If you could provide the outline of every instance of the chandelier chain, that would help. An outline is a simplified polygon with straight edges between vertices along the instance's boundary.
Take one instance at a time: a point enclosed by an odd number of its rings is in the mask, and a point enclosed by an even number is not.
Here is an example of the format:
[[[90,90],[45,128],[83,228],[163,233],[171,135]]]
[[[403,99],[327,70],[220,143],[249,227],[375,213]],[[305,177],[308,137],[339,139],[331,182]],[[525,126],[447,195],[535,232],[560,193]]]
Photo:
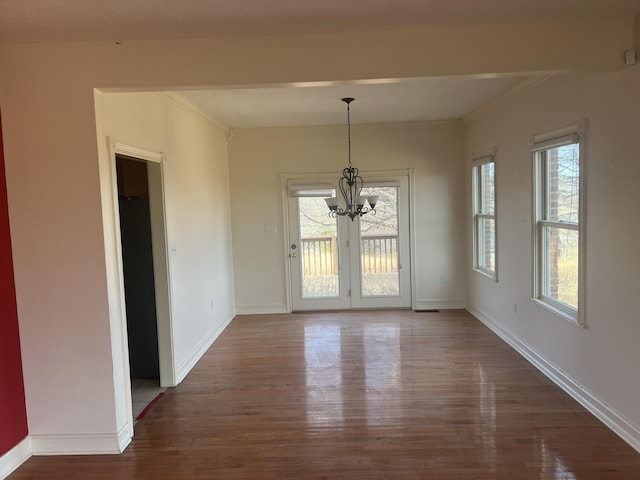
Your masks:
[[[349,168],[352,168],[351,153],[351,132],[350,111],[350,102],[346,102],[347,104],[348,126],[348,160]]]

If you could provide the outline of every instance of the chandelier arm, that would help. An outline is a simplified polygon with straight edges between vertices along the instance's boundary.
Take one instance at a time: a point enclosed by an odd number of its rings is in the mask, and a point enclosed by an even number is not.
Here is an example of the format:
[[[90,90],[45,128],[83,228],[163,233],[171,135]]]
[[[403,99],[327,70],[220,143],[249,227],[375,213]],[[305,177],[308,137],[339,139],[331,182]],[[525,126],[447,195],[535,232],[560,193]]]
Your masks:
[[[344,171],[343,173],[343,177],[339,179],[339,188],[341,192],[343,198],[345,202],[345,209],[349,209],[352,204],[350,200],[348,191],[345,187],[345,182],[348,186],[349,181],[348,177],[344,175]]]
[[[357,175],[355,179],[356,181],[356,197],[361,195],[363,187],[364,187],[364,182],[361,176]]]

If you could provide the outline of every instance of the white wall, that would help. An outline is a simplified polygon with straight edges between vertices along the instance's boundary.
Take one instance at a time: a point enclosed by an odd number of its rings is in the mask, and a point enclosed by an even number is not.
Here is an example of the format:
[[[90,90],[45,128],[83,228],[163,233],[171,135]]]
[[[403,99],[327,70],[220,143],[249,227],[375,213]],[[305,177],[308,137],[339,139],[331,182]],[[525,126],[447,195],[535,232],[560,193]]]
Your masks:
[[[234,316],[231,257],[229,192],[226,131],[173,98],[151,93],[96,93],[97,140],[101,169],[105,239],[118,241],[111,196],[113,192],[112,164],[107,139],[165,154],[163,166],[167,236],[167,242],[170,247],[169,270],[174,368],[179,382]],[[125,325],[118,298],[114,298],[110,308],[114,362],[117,366],[123,347],[119,328]],[[115,370],[115,384],[118,432],[129,419],[121,404],[128,398],[121,388],[128,383]],[[107,269],[111,272],[110,292],[117,297],[119,292],[117,280],[118,259],[108,255]],[[125,364],[121,374],[126,376],[128,369]],[[106,252],[116,251],[107,245]]]
[[[236,299],[238,310],[244,312],[286,311],[285,269],[287,264],[280,174],[328,173],[337,179],[347,162],[346,126],[327,127],[244,129],[236,130],[230,148],[230,172]],[[366,176],[366,171],[415,168],[416,304],[419,308],[465,307],[465,258],[459,253],[465,250],[465,209],[464,172],[462,166],[462,132],[457,122],[436,122],[381,125],[352,125],[353,164]],[[278,226],[278,235],[265,235],[265,226]],[[447,275],[447,285],[441,284],[440,275]]]
[[[640,156],[638,152],[638,126],[640,122],[640,68],[634,67],[624,72],[563,76],[550,79],[529,90],[498,103],[473,116],[467,123],[466,146],[467,153],[466,172],[468,190],[470,186],[470,154],[493,145],[497,146],[496,168],[498,231],[498,284],[471,270],[470,242],[468,268],[468,305],[475,312],[525,349],[565,380],[597,410],[636,447],[640,449],[640,384],[637,370],[640,363],[640,324],[637,307],[640,233],[637,210],[640,200]],[[532,226],[532,161],[528,143],[531,136],[586,120],[587,126],[585,149],[586,167],[586,329],[576,327],[530,301],[532,278]]]

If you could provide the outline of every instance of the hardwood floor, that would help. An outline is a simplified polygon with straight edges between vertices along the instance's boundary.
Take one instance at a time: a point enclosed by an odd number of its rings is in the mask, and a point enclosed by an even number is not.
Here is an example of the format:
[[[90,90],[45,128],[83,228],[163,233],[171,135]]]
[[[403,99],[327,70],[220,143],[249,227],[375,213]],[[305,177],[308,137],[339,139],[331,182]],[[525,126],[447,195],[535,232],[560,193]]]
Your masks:
[[[514,480],[523,479],[640,479],[640,455],[519,356],[468,313],[460,310],[440,313],[417,313],[409,311],[379,311],[250,316],[237,317],[180,386],[169,391],[135,427],[135,440],[120,456],[32,457],[9,478],[13,480],[34,479],[350,479]]]

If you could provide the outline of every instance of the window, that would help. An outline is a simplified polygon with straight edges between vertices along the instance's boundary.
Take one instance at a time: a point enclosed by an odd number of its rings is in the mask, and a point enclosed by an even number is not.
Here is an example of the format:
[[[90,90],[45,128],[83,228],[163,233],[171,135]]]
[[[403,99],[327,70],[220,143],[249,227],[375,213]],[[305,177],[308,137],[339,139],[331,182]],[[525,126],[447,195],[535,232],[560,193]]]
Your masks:
[[[473,199],[473,247],[474,269],[496,280],[496,213],[495,190],[495,167],[493,154],[474,155],[473,162],[472,195]]]
[[[564,130],[534,137],[532,144],[534,169],[534,299],[561,316],[577,324],[584,325],[582,285],[584,226],[583,218],[582,179],[584,175],[582,162],[581,141],[578,126]]]

